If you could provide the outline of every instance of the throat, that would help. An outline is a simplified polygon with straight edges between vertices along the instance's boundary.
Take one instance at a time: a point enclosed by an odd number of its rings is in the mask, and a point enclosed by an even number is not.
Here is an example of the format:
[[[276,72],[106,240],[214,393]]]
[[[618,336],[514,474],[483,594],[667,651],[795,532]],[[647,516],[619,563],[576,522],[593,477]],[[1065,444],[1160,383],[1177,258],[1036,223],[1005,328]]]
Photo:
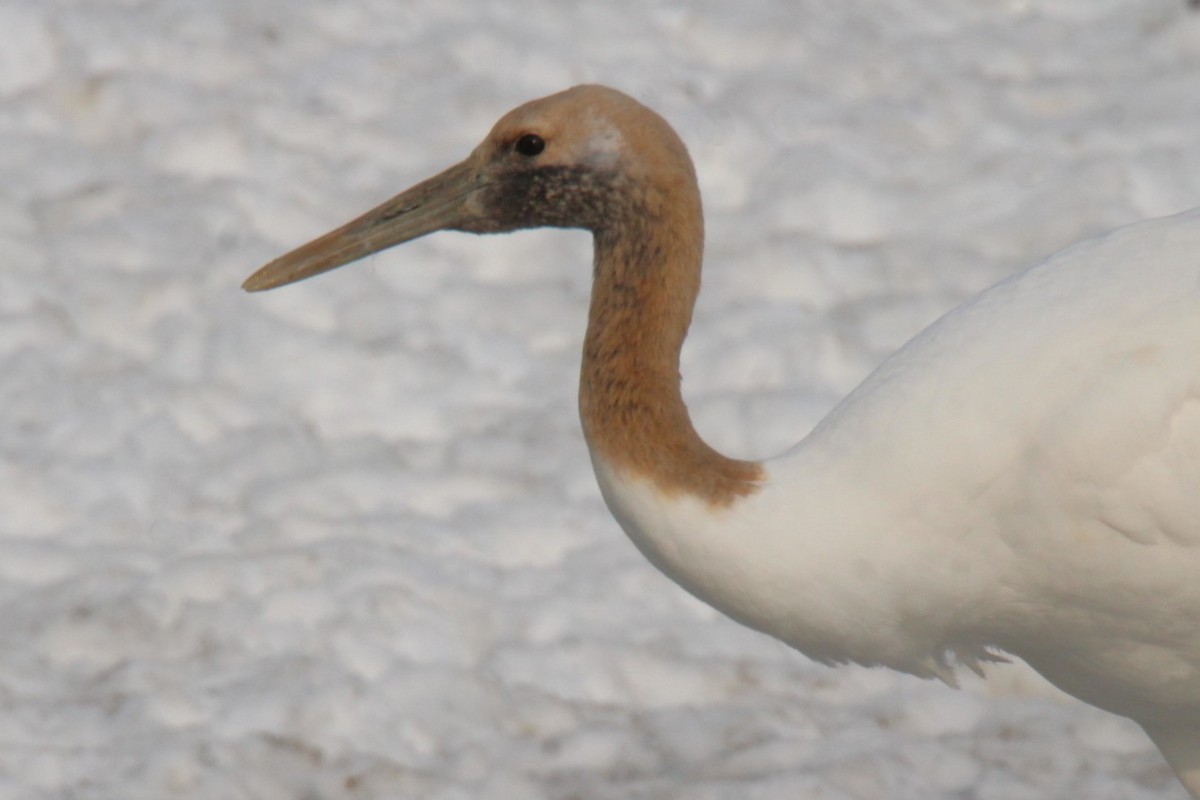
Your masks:
[[[689,495],[715,506],[726,506],[757,491],[763,472],[759,463],[728,458],[707,445],[694,429],[681,395],[679,357],[698,291],[702,241],[697,212],[695,225],[671,224],[650,214],[629,215],[623,224],[595,232],[595,274],[581,371],[580,410],[585,436],[594,455],[625,477],[649,482],[659,493],[669,496]]]

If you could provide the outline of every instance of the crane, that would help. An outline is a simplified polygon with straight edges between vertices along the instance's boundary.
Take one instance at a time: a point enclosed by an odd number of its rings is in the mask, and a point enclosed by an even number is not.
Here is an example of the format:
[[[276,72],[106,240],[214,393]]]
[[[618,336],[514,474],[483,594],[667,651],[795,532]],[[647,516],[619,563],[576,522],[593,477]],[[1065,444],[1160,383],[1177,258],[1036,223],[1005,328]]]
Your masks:
[[[729,458],[706,444],[693,428],[680,390],[679,357],[700,285],[704,221],[694,168],[682,140],[660,115],[616,89],[587,84],[527,103],[505,114],[466,159],[346,224],[267,264],[243,283],[258,292],[307,278],[437,230],[495,233],[544,226],[588,229],[594,240],[593,284],[582,357],[578,410],[600,490],[611,512],[641,552],[672,580],[737,621],[777,638],[819,662],[875,665],[954,683],[954,668],[1017,656],[1070,695],[1141,724],[1193,797],[1200,799],[1200,210],[1135,224],[1061,251],[988,289],[936,321],[877,368],[798,443],[777,457],[758,461]]]

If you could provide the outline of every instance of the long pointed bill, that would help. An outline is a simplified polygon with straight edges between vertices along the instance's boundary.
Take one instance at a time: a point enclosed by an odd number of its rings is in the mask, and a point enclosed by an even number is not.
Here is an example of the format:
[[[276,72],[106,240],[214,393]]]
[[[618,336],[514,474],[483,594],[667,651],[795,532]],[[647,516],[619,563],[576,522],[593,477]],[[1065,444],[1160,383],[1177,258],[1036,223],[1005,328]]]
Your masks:
[[[476,173],[469,161],[465,161],[413,187],[354,220],[270,262],[251,275],[242,285],[243,289],[253,292],[267,290],[308,278],[344,265],[390,247],[436,231],[454,227],[466,219],[465,199],[478,184]]]

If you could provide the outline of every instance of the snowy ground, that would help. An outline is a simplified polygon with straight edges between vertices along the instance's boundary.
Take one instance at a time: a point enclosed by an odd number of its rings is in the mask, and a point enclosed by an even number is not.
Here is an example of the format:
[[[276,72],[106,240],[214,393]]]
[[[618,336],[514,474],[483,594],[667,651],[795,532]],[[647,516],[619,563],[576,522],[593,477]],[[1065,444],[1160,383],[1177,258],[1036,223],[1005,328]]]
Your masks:
[[[877,4],[750,0],[734,3],[387,0],[6,0],[0,7],[0,542],[0,798],[331,800],[335,798],[793,800],[1182,799],[1185,795],[1135,726],[1059,697],[1017,666],[958,691],[881,671],[823,668],[714,614],[655,573],[618,531],[599,500],[574,415],[574,380],[586,301],[590,242],[582,232],[538,232],[498,239],[441,234],[327,277],[267,295],[245,296],[237,285],[257,265],[461,157],[511,105],[583,81],[612,83],[660,109],[693,147],[710,215],[707,283],[685,358],[685,390],[702,434],[734,455],[768,456],[794,441],[881,358],[943,310],[1028,261],[1095,231],[1200,204],[1200,17],[1175,0],[886,0]]]

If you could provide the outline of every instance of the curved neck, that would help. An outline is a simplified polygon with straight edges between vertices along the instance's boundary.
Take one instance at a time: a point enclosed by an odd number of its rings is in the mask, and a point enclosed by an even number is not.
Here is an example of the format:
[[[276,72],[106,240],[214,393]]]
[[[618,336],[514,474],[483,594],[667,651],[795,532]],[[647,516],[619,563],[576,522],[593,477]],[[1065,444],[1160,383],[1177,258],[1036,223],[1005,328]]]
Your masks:
[[[582,363],[579,407],[585,435],[592,452],[620,473],[650,481],[663,495],[693,495],[711,504],[724,506],[756,491],[762,472],[760,464],[727,458],[708,446],[694,430],[681,394],[679,360],[700,283],[703,230],[698,192],[686,181],[631,194],[638,200],[595,233],[594,281]]]

